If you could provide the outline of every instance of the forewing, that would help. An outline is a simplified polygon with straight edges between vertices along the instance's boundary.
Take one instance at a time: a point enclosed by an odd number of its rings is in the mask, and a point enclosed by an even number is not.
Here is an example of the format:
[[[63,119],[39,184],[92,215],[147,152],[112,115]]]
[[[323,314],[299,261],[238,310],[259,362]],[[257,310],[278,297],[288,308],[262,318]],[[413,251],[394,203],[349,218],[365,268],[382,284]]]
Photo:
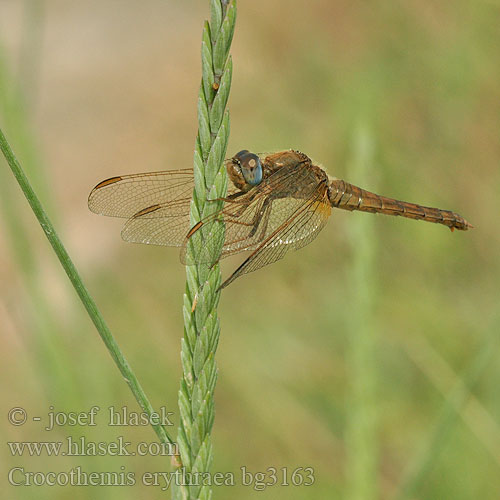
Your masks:
[[[210,218],[206,221],[201,221],[189,235],[192,241],[196,236],[197,260],[206,262],[210,261],[209,254],[212,245],[220,245],[222,237],[224,241],[221,258],[246,250],[254,250],[305,205],[318,196],[318,191],[322,186],[315,177],[311,175],[311,171],[302,165],[298,165],[292,168],[280,169],[252,189],[232,200],[228,200],[220,214],[224,224],[224,230]],[[188,243],[188,238],[186,244],[181,252],[181,261],[190,263],[187,257],[186,247]],[[201,237],[196,232],[203,232]]]
[[[147,209],[160,205],[169,206],[172,214],[183,214],[189,210],[189,203],[193,189],[194,182],[192,168],[183,170],[177,170],[135,174],[110,178],[98,184],[90,193],[88,203],[90,210],[96,213],[109,216],[128,218],[137,216],[142,212],[144,217],[150,218],[165,217],[165,212]]]
[[[282,258],[290,250],[296,250],[310,243],[319,233],[326,223],[331,213],[331,207],[326,198],[324,189],[318,185],[317,196],[308,200],[302,200],[301,204],[297,205],[294,213],[263,241],[229,278],[222,284],[221,288],[228,285],[241,275],[255,271]]]

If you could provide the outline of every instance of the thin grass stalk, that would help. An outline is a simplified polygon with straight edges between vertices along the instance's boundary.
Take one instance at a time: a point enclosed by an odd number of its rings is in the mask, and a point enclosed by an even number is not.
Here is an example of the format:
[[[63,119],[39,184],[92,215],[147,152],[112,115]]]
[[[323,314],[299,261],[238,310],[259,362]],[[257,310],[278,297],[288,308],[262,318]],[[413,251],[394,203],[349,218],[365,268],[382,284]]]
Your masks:
[[[0,148],[6,159],[26,198],[61,264],[100,335],[108,350],[143,411],[150,415],[155,413],[137,378],[133,372],[115,340],[94,301],[85,286],[78,272],[56,232],[54,227],[41,204],[11,148],[2,130],[0,128]],[[172,440],[162,425],[152,425],[161,442],[173,444]]]
[[[177,472],[183,473],[182,485],[173,487],[173,499],[211,499],[212,491],[210,485],[198,479],[204,473],[208,473],[213,459],[210,433],[214,422],[214,393],[217,375],[215,356],[220,330],[217,308],[220,296],[221,272],[218,264],[223,242],[214,243],[202,229],[191,238],[193,242],[188,249],[188,262],[195,262],[199,264],[187,266],[186,292],[184,296],[184,335],[181,345],[182,375],[179,393],[180,424],[178,434],[178,444],[181,466]],[[198,129],[194,157],[195,185],[191,207],[191,219],[192,225],[220,208],[223,202],[206,201],[219,199],[225,196],[227,188],[227,177],[224,166],[229,134],[229,112],[225,109],[228,100],[232,74],[232,63],[229,53],[236,20],[236,1],[210,0],[211,22],[205,22],[202,37],[202,78],[198,100]],[[200,262],[197,253],[200,243],[209,248],[211,262]]]
[[[347,491],[346,498],[352,500],[370,500],[378,497],[377,463],[378,456],[376,432],[377,416],[376,401],[376,363],[374,358],[377,334],[373,313],[375,291],[374,282],[375,258],[376,245],[372,221],[360,214],[349,226],[353,262],[350,279],[351,287],[351,311],[349,321],[350,327],[348,357],[347,362],[350,370],[349,413],[346,434],[347,462]],[[354,153],[351,171],[352,177],[366,184],[374,185],[365,181],[370,175],[370,169],[373,165],[374,148],[372,138],[366,127],[358,127],[354,139]]]
[[[395,496],[396,500],[405,500],[416,497],[416,492],[422,481],[431,471],[447,441],[452,430],[481,375],[498,351],[499,337],[498,333],[499,329],[500,318],[497,313],[489,330],[483,337],[482,344],[477,353],[463,373],[457,380],[445,402],[428,437],[407,469]]]

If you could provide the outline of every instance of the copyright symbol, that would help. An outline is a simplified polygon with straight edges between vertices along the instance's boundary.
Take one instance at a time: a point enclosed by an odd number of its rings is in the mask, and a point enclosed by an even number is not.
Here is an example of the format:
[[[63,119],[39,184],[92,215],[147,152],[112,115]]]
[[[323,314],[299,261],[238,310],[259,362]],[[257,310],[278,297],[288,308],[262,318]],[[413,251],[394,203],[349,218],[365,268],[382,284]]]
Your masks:
[[[8,413],[8,419],[11,424],[17,426],[23,425],[26,421],[27,420],[27,416],[26,412],[23,408],[17,407],[11,409]]]

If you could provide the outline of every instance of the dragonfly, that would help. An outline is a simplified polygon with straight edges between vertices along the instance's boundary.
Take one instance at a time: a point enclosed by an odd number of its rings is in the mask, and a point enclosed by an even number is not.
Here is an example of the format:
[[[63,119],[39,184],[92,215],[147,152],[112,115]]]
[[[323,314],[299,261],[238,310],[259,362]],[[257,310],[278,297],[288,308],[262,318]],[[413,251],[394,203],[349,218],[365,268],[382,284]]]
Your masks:
[[[95,213],[128,219],[120,234],[125,241],[148,244],[181,247],[181,261],[186,264],[209,261],[215,246],[221,248],[221,258],[245,251],[251,252],[242,263],[221,285],[221,290],[244,274],[255,271],[284,257],[289,250],[296,250],[308,244],[317,236],[328,220],[333,209],[378,213],[441,224],[453,230],[464,231],[474,227],[457,213],[385,197],[363,189],[340,179],[331,177],[305,154],[296,150],[288,150],[274,153],[258,154],[243,150],[224,161],[230,183],[225,197],[206,201],[216,204],[212,214],[193,224],[190,218],[190,206],[194,183],[193,169],[173,170],[111,177],[97,184],[89,196],[89,209]],[[191,244],[193,251],[187,251]]]

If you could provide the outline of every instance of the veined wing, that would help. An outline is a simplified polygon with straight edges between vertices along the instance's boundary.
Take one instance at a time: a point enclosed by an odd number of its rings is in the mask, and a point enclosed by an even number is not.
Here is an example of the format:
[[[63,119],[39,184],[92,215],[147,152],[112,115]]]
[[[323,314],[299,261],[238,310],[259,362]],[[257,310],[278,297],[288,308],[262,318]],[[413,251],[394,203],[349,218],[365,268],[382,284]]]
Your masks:
[[[166,216],[165,213],[160,213],[152,209],[158,205],[163,204],[171,206],[172,214],[184,213],[187,205],[189,210],[189,201],[193,192],[194,178],[192,169],[178,170],[144,173],[113,177],[98,184],[90,193],[88,203],[90,210],[96,213],[109,216],[128,218],[138,216],[143,212],[142,216],[149,218]]]
[[[317,179],[306,166],[298,165],[292,168],[279,170],[246,193],[227,201],[223,209],[218,215],[224,224],[214,222],[210,219],[199,222],[189,233],[181,253],[181,261],[191,263],[187,250],[188,245],[194,246],[197,261],[209,262],[212,249],[222,247],[222,258],[242,251],[259,249],[265,243],[269,246],[282,246],[285,254],[290,248],[298,248],[311,240],[310,235],[318,230],[317,219],[311,218],[308,224],[296,225],[294,230],[284,233],[279,232],[292,221],[300,219],[299,215],[320,200],[326,199],[326,184]],[[327,219],[332,210],[328,202],[321,213]],[[272,238],[279,233],[281,238]]]
[[[106,180],[97,185],[89,195],[89,209],[97,213],[110,216],[129,218],[122,231],[122,238],[127,241],[172,246],[181,246],[190,227],[190,202],[193,190],[194,180],[192,169],[185,169],[137,174],[115,177]]]
[[[278,227],[261,242],[251,254],[221,286],[222,289],[244,274],[255,271],[284,257],[289,250],[296,250],[310,243],[319,233],[326,223],[331,213],[331,207],[326,196],[326,191],[322,185],[317,185],[316,196],[309,199],[295,200],[300,202],[295,205],[293,213]]]
[[[190,205],[194,184],[193,169],[187,169],[137,174],[115,177],[106,180],[97,185],[89,195],[89,208],[96,213],[111,216],[128,218],[121,233],[123,239],[130,242],[180,247],[184,244],[186,237],[191,226],[190,221]],[[230,193],[236,191],[234,187],[229,189]]]

